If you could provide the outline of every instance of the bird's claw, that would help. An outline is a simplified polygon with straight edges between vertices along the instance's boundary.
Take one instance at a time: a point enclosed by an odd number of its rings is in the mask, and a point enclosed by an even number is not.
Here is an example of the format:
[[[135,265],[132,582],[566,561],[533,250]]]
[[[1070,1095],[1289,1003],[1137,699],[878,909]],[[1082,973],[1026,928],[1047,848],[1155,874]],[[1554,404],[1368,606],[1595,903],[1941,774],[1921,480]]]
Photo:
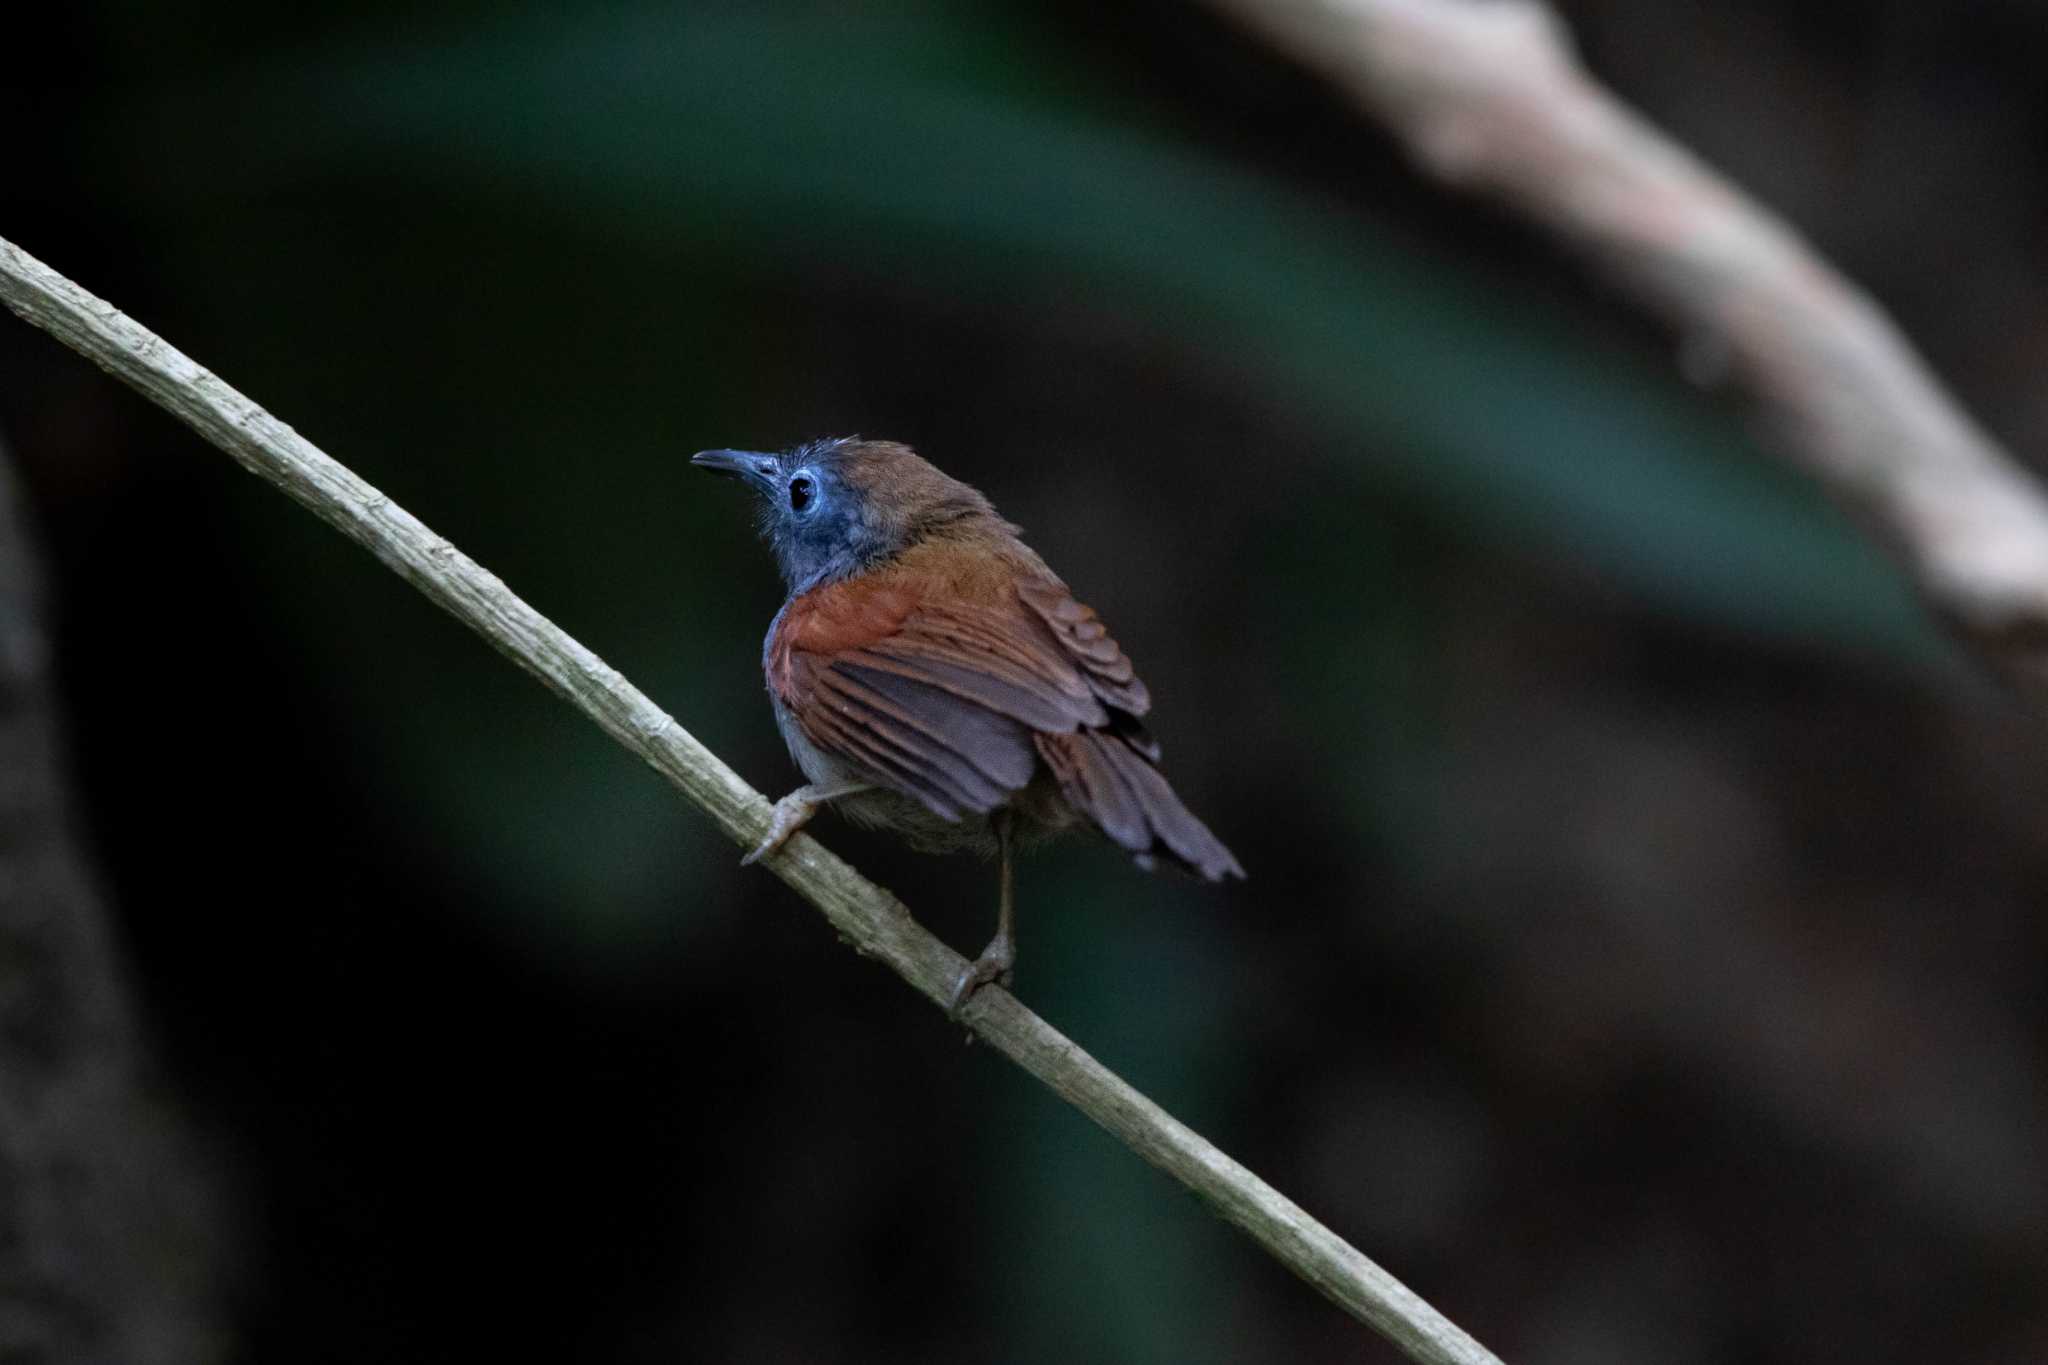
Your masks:
[[[741,866],[751,866],[780,850],[793,835],[805,826],[816,812],[816,802],[798,793],[791,793],[776,801],[774,805],[769,828],[759,844],[741,860]]]
[[[995,983],[1008,991],[1014,984],[1015,947],[1008,935],[1000,934],[989,943],[980,956],[965,967],[956,982],[948,1006],[949,1017],[957,1020],[966,1004],[981,987]]]

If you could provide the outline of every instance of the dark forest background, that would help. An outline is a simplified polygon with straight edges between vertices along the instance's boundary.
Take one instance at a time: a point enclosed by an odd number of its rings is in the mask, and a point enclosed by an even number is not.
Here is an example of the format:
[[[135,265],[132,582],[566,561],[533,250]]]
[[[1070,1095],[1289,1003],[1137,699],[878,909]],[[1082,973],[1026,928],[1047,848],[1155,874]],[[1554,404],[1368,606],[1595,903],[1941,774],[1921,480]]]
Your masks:
[[[1687,374],[1681,350],[1516,226],[1426,185],[1336,99],[1197,5],[878,0],[863,4],[90,3],[48,7],[5,60],[0,232],[135,314],[383,488],[611,661],[764,790],[795,784],[762,695],[757,648],[780,591],[738,493],[687,469],[690,451],[858,432],[906,440],[989,494],[1112,626],[1151,683],[1170,773],[1252,873],[1223,890],[1140,873],[1101,846],[1061,844],[1023,866],[1021,996],[1515,1362],[2012,1361],[2047,1358],[2048,742],[1926,622],[1896,571]],[[371,560],[41,334],[0,324],[0,418],[46,550],[73,792],[163,1097],[202,1176],[193,1205],[232,1360],[1391,1361],[1393,1353],[870,963],[641,768]],[[1562,7],[1595,71],[1802,228],[1891,307],[1968,405],[2037,466],[2048,437],[2048,3],[1575,1]],[[924,858],[826,817],[817,831],[968,952],[989,930],[993,874],[971,860]]]

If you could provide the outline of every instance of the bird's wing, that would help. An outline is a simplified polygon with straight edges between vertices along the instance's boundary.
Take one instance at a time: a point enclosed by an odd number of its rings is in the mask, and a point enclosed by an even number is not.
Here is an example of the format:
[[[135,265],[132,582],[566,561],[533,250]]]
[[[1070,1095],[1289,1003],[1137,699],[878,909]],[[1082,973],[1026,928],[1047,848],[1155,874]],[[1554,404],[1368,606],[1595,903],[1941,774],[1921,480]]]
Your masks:
[[[1031,782],[1042,761],[1071,805],[1144,863],[1163,855],[1212,880],[1243,873],[1233,856],[1182,803],[1155,766],[1159,750],[1137,719],[1150,706],[1146,689],[1102,623],[1055,581],[1025,581],[1007,601],[935,601],[906,587],[855,581],[813,591],[792,601],[770,640],[768,680],[809,741],[883,787],[910,796],[946,821],[990,812]]]
[[[810,741],[886,787],[912,796],[946,820],[992,810],[1031,781],[1039,759],[1033,736],[1114,727],[1148,704],[1143,687],[1092,612],[1073,603],[1063,590],[1032,584],[1007,602],[936,601],[905,588],[852,582],[811,591],[791,603],[770,644],[769,682]]]
[[[1110,712],[1109,727],[1141,754],[1156,763],[1162,754],[1159,745],[1138,720],[1150,709],[1149,690],[1136,675],[1132,664],[1092,609],[1076,601],[1064,585],[1054,581],[1020,583],[1018,597],[1045,624],[1069,659],[1079,668],[1092,693]]]
[[[1020,584],[1019,597],[1054,636],[1063,653],[1079,668],[1095,698],[1107,709],[1108,723],[1033,735],[1034,745],[1070,805],[1090,817],[1107,836],[1149,867],[1154,856],[1165,856],[1208,880],[1245,876],[1235,857],[1182,802],[1156,767],[1161,748],[1138,720],[1150,708],[1149,692],[1095,611],[1080,603],[1057,580]]]

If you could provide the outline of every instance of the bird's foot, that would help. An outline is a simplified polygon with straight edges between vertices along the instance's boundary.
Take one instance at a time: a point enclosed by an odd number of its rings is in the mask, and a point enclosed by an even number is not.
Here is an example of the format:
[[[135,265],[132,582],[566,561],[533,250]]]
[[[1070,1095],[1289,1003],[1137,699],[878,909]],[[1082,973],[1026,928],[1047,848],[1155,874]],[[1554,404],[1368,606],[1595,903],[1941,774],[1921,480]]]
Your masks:
[[[948,1008],[949,1017],[956,1019],[977,990],[986,985],[997,984],[1008,990],[1013,986],[1016,954],[1013,940],[1008,934],[1000,933],[987,946],[979,957],[965,967],[956,982]]]
[[[796,833],[804,827],[816,813],[818,801],[812,796],[809,787],[789,793],[775,802],[768,831],[757,846],[740,860],[743,866],[750,866],[775,853]]]

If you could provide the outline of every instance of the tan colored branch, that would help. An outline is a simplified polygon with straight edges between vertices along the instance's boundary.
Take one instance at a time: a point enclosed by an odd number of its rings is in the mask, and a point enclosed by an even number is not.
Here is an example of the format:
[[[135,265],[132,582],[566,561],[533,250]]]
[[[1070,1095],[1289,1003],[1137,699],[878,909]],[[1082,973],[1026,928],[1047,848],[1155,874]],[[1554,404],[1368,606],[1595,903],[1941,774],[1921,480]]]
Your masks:
[[[667,778],[738,843],[751,848],[767,829],[769,803],[641,692],[445,540],[288,427],[139,324],[5,241],[0,241],[0,301],[141,392],[242,464],[348,535]],[[1193,1191],[1295,1274],[1425,1365],[1499,1365],[1495,1357],[1356,1249],[1103,1066],[1003,990],[977,992],[963,1013],[967,1026],[1151,1163]],[[930,1000],[944,1006],[965,962],[915,922],[901,902],[801,833],[764,865],[814,904],[855,951],[882,961]]]
[[[1726,378],[1757,404],[1778,449],[1862,518],[1906,565],[1930,606],[1964,639],[2017,679],[2035,705],[2048,705],[2048,502],[2039,486],[1960,410],[1877,306],[1776,218],[1628,108],[1586,75],[1548,9],[1530,0],[1207,0],[1328,79],[1391,130],[1428,174],[1500,204],[1582,255],[1678,330],[1691,352],[1715,357]]]

